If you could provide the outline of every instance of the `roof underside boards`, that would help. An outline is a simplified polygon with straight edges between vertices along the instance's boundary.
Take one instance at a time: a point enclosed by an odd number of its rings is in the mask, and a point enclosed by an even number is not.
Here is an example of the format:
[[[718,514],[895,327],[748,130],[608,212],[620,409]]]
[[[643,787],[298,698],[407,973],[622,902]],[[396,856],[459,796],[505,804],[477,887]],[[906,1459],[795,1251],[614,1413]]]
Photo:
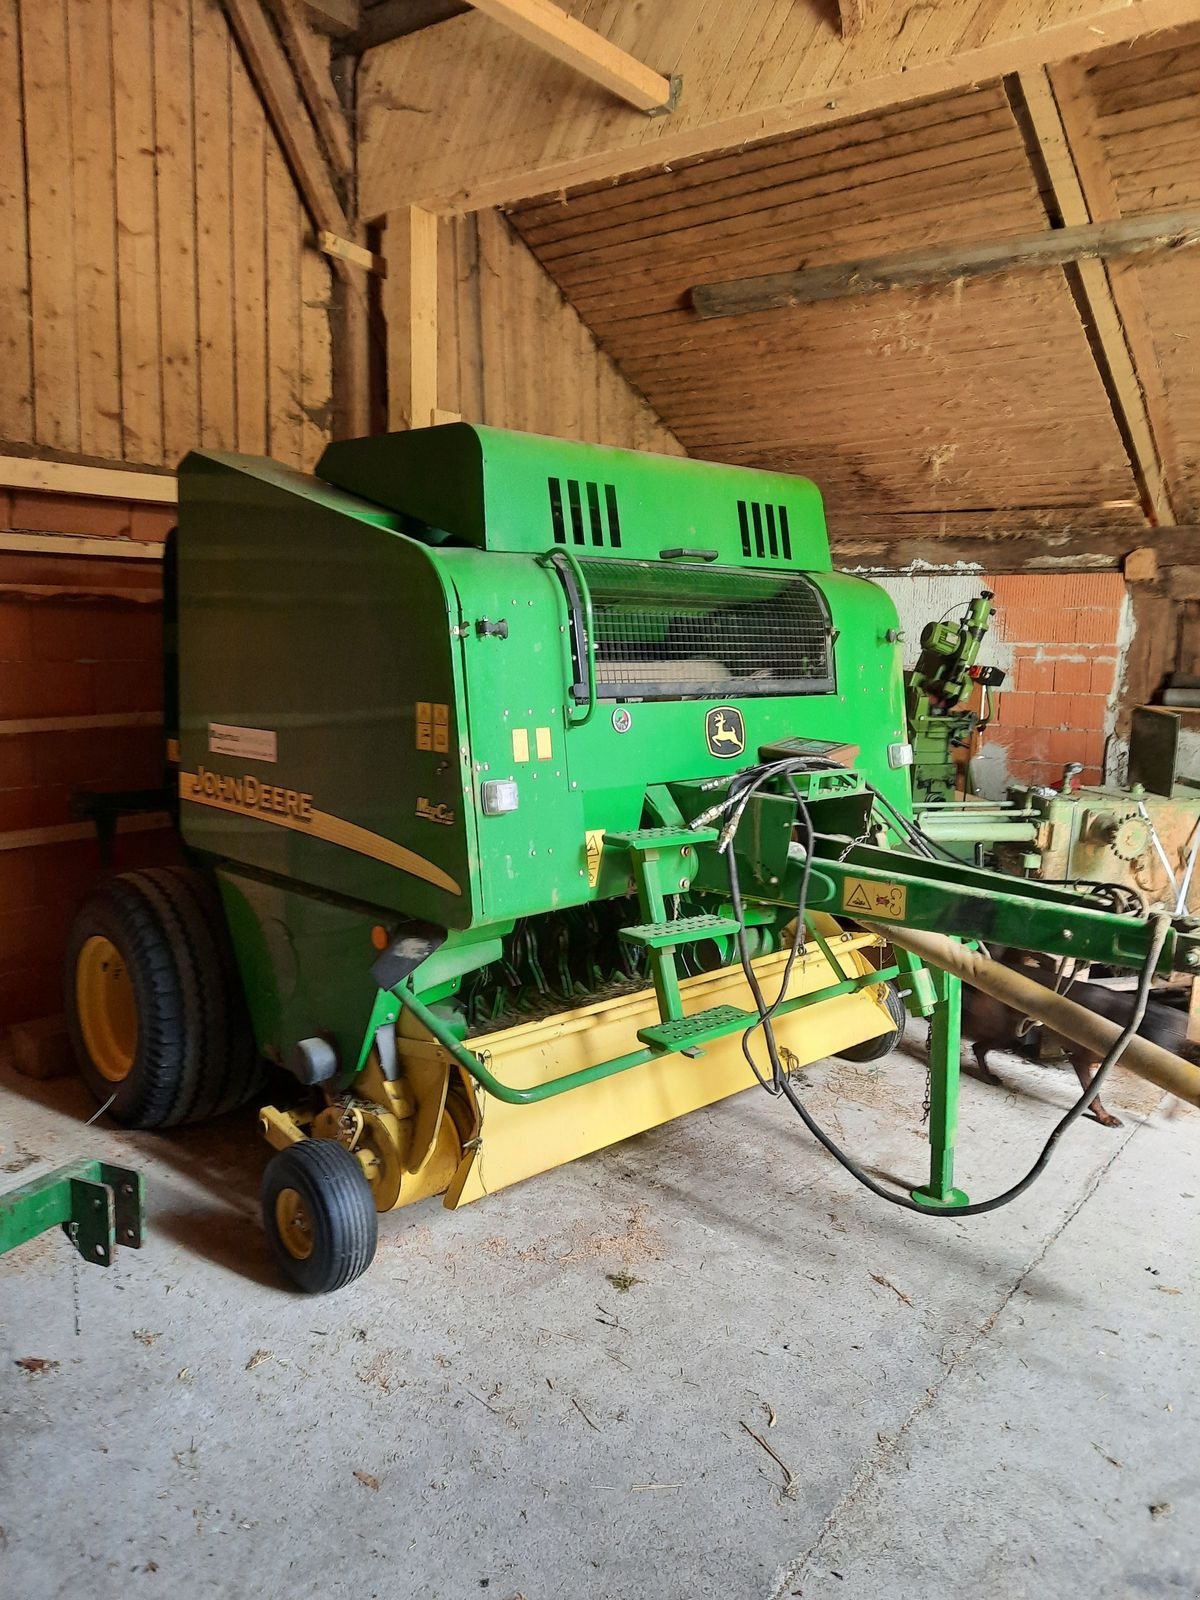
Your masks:
[[[834,532],[985,531],[988,527],[1145,526],[1133,474],[1065,272],[1058,268],[701,322],[686,303],[691,285],[937,246],[1032,234],[1050,226],[1025,144],[1003,85],[993,82],[961,93],[534,201],[510,209],[512,223],[617,364],[689,450],[707,458],[808,473],[823,486]],[[1173,192],[1147,203],[1150,210],[1176,204]]]
[[[1054,80],[1074,137],[1085,153],[1081,175],[1094,217],[1106,218],[1135,216],[1200,205],[1200,29],[1193,26],[1100,56]],[[1183,251],[1111,266],[1114,294],[1132,340],[1139,341],[1139,370],[1180,522],[1200,522],[1200,251]]]

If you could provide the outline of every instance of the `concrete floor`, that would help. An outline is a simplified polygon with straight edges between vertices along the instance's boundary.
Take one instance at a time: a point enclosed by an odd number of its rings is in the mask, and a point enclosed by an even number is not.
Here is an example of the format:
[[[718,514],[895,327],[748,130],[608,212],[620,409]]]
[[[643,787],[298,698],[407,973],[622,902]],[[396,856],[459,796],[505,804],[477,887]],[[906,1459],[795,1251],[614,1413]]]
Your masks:
[[[836,1596],[843,1599],[1189,1596],[1200,1593],[1200,1411],[1197,1404],[1197,1115],[1166,1119],[1152,1092],[1127,1077],[1105,1098],[1127,1118],[1121,1131],[1077,1124],[1045,1179],[1011,1208],[970,1222],[924,1220],[884,1206],[853,1186],[782,1108],[757,1091],[454,1214],[434,1202],[384,1220],[374,1269],[341,1295],[315,1301],[285,1293],[264,1259],[255,1195],[264,1160],[249,1113],[168,1138],[80,1126],[91,1108],[74,1080],[35,1085],[0,1070],[0,1182],[7,1186],[78,1152],[136,1162],[149,1179],[148,1245],[107,1270],[81,1265],[57,1232],[0,1260],[0,1592],[17,1600],[152,1595],[387,1600],[614,1600]],[[911,1050],[872,1070],[836,1063],[809,1071],[811,1107],[882,1172],[920,1175],[923,1071]],[[960,1178],[978,1198],[1025,1170],[1075,1084],[1071,1075],[1006,1060],[1008,1092],[964,1082]],[[14,1363],[29,1355],[59,1363],[34,1375]]]

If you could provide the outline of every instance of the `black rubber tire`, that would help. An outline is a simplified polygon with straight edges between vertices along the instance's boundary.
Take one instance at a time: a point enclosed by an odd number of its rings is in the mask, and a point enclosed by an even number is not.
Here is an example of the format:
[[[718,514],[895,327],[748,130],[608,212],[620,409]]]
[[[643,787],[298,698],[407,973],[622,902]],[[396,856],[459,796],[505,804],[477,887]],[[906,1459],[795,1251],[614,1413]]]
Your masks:
[[[124,1126],[146,1129],[163,1128],[207,1116],[252,1094],[261,1077],[235,971],[219,903],[208,901],[202,876],[185,868],[125,872],[102,880],[83,903],[73,922],[66,951],[66,1013],[69,1031],[83,1078],[101,1105],[110,1100],[109,1113]],[[120,953],[132,984],[137,1022],[136,1056],[128,1075],[119,1084],[104,1076],[88,1053],[78,1008],[76,969],[82,947],[94,934],[108,938]]]
[[[261,1192],[263,1220],[269,1249],[278,1266],[294,1286],[307,1294],[325,1294],[344,1287],[368,1269],[377,1248],[378,1220],[371,1188],[356,1158],[341,1143],[326,1139],[306,1139],[277,1152],[265,1170]],[[299,1259],[285,1246],[279,1232],[276,1203],[283,1190],[294,1190],[300,1196],[311,1225],[312,1252]]]
[[[219,892],[213,875],[191,867],[170,867],[145,874],[159,882],[188,924],[193,952],[205,991],[220,1000],[210,1008],[205,1023],[210,1038],[198,1095],[190,1120],[199,1120],[227,1112],[259,1093],[264,1087],[267,1065],[258,1052]]]
[[[908,1016],[904,1003],[894,984],[890,983],[883,984],[886,1009],[896,1025],[894,1030],[836,1053],[837,1058],[857,1063],[870,1063],[884,1058],[899,1046],[904,1037]]]
[[[65,957],[65,1011],[69,1033],[82,1076],[99,1104],[111,1101],[108,1114],[127,1127],[151,1129],[168,1125],[181,1094],[183,1076],[182,1055],[186,1027],[185,1001],[171,946],[152,902],[142,890],[137,873],[127,873],[105,879],[95,887],[77,912],[69,933]],[[105,1076],[92,1059],[84,1039],[78,1004],[76,972],[80,954],[88,940],[99,935],[109,940],[119,951],[132,985],[137,1022],[136,1056],[129,1072],[119,1083]]]

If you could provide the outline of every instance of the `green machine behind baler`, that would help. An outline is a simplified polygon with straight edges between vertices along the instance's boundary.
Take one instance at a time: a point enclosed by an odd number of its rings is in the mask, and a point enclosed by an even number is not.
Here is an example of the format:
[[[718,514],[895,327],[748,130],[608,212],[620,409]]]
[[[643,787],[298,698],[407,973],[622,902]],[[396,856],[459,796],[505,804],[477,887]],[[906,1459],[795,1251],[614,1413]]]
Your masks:
[[[958,980],[906,952],[900,933],[913,927],[1140,965],[1200,962],[1195,932],[1116,915],[1096,897],[1005,879],[940,860],[913,827],[896,612],[882,588],[832,570],[819,491],[797,478],[455,424],[328,447],[313,477],[251,458],[197,451],[181,465],[175,585],[178,720],[172,749],[188,868],[123,874],[103,882],[82,909],[70,938],[68,1012],[85,1076],[121,1121],[155,1127],[201,1117],[255,1093],[263,1060],[292,1073],[298,1104],[262,1107],[261,1128],[277,1150],[264,1180],[265,1230],[281,1266],[305,1290],[337,1288],[366,1268],[376,1244],[376,1214],[439,1193],[456,1206],[760,1082],[794,1102],[793,1069],[833,1053],[870,1061],[894,1046],[908,1010],[932,1016],[931,1177],[909,1202],[937,1212],[966,1203],[953,1185]]]

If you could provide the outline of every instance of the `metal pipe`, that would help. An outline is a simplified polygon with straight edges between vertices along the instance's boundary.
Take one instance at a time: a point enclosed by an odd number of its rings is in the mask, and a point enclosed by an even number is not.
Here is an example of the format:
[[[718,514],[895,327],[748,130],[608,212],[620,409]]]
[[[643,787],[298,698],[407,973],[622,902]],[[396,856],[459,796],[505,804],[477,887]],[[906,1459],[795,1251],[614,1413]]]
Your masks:
[[[406,988],[400,987],[391,992],[403,1007],[410,1012],[468,1075],[494,1097],[509,1104],[533,1104],[563,1094],[597,1080],[610,1077],[673,1052],[644,1048],[559,1078],[522,1088],[506,1084],[493,1074],[478,1054],[460,1041],[446,1022]],[[889,981],[898,975],[896,966],[885,966],[791,998],[776,1008],[775,1015],[780,1017],[821,1002]],[[722,1032],[733,1032],[749,1026],[754,1014],[748,1011],[744,1017],[722,1028]]]
[[[1025,822],[986,815],[976,817],[922,817],[921,826],[928,837],[938,842],[960,842],[1033,841],[1037,837],[1038,823]]]
[[[1053,1031],[1091,1050],[1102,1059],[1123,1032],[1121,1027],[1044,986],[940,934],[904,927],[863,923],[873,931],[935,967],[958,976],[977,989],[1017,1011],[1049,1026]],[[1141,1036],[1134,1036],[1121,1056],[1121,1064],[1152,1084],[1200,1108],[1200,1069]]]

